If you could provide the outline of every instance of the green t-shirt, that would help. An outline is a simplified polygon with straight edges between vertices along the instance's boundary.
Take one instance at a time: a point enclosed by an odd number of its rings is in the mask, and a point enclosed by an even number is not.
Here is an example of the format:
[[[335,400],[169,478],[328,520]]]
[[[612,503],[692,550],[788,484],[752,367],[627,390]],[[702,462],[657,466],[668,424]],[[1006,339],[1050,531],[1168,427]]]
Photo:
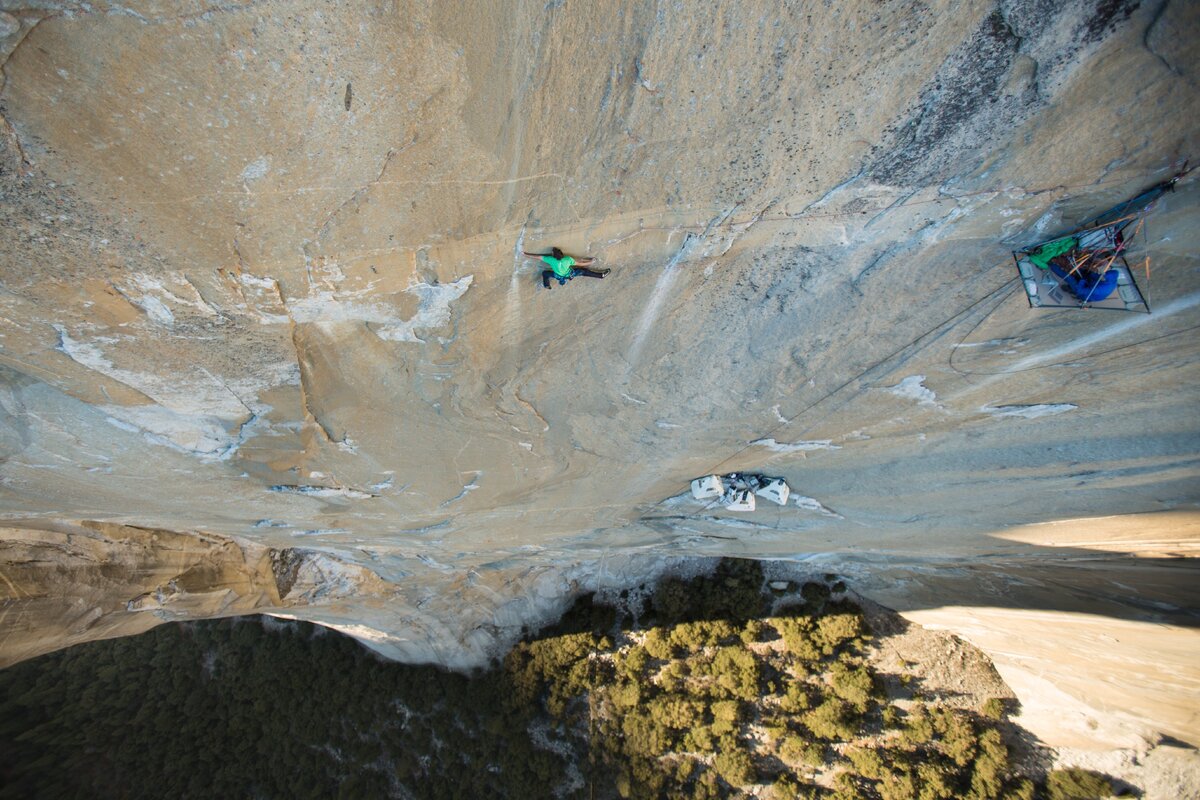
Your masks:
[[[565,256],[559,259],[551,255],[544,255],[540,257],[553,271],[557,275],[561,277],[566,277],[570,276],[573,266],[576,263],[574,258],[570,256]]]

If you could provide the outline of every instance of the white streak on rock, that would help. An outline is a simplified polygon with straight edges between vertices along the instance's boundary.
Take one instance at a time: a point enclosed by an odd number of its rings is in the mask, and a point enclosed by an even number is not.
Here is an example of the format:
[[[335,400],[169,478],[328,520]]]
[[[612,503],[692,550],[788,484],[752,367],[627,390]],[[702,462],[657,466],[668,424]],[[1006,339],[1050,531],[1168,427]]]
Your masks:
[[[266,156],[260,156],[260,157],[246,165],[241,174],[241,178],[245,182],[253,181],[266,176],[270,170],[270,158]]]
[[[380,338],[390,341],[403,341],[417,343],[424,342],[414,334],[417,329],[437,328],[450,321],[450,304],[463,296],[473,282],[473,276],[469,275],[449,284],[418,284],[405,290],[420,297],[418,309],[414,317],[406,321],[397,321],[377,328],[375,332]]]
[[[1195,291],[1154,309],[1153,314],[1136,314],[1128,315],[1123,320],[1049,350],[1028,357],[1014,364],[1006,370],[1005,374],[1025,370],[1063,357],[1148,323],[1159,323],[1164,318],[1200,305],[1200,291]]]
[[[155,402],[142,405],[107,405],[97,407],[106,414],[109,423],[126,431],[142,433],[149,442],[207,459],[229,459],[264,421],[271,407],[256,400],[257,394],[268,387],[296,383],[299,371],[294,363],[263,364],[260,371],[263,378],[224,380],[199,366],[167,378],[153,373],[136,372],[115,366],[95,342],[110,344],[118,340],[106,339],[84,342],[72,338],[63,326],[55,324],[61,340],[57,348],[77,363],[134,389]]]
[[[358,593],[363,580],[371,574],[362,567],[340,561],[335,558],[320,553],[308,552],[297,571],[295,582],[288,596],[290,600],[310,603],[316,601],[347,597],[351,597]]]
[[[227,459],[240,440],[227,429],[219,418],[196,415],[183,415],[158,405],[130,406],[108,405],[99,408],[106,413],[106,422],[126,432],[140,433],[151,443],[198,456],[204,459]]]
[[[839,450],[841,446],[834,445],[831,440],[815,440],[791,442],[777,442],[773,437],[751,441],[750,446],[760,446],[776,452],[784,453],[823,450]]]
[[[441,504],[441,508],[454,503],[464,498],[465,496],[479,487],[478,480],[483,473],[479,471],[474,473],[474,477],[470,483],[463,486],[462,490],[454,497]]]
[[[936,394],[924,385],[925,375],[915,375],[904,378],[898,385],[887,387],[889,392],[900,397],[913,400],[922,405],[940,407],[936,400]]]
[[[506,300],[504,331],[505,338],[515,347],[519,343],[520,333],[523,327],[523,314],[521,306],[520,287],[520,278],[525,259],[523,251],[526,227],[523,225],[514,249],[514,264],[510,279],[510,283]]]
[[[298,323],[363,322],[378,323],[395,323],[399,318],[394,308],[383,302],[362,302],[353,298],[359,293],[341,294],[324,291],[290,302],[289,306],[292,319]]]
[[[390,476],[385,479],[370,486],[370,489],[375,492],[379,492],[392,487],[394,483],[394,476]]]
[[[113,286],[129,301],[144,311],[156,322],[168,327],[175,324],[175,313],[171,310],[172,306],[194,309],[206,317],[212,318],[222,316],[199,293],[183,273],[174,272],[159,276],[139,272],[130,275]],[[168,282],[175,289],[167,288]]]
[[[145,311],[148,316],[157,323],[166,327],[170,327],[174,325],[174,316],[170,310],[162,301],[157,298],[148,295],[140,298],[135,303]]]
[[[375,496],[367,492],[345,487],[332,487],[289,485],[277,485],[269,487],[269,491],[278,493],[295,494],[320,498],[327,498],[342,497],[352,499],[369,499]]]
[[[984,342],[964,343],[960,343],[955,346],[958,349],[967,348],[986,347],[1004,345],[1015,348],[1022,346],[1028,343],[1029,339],[1021,339],[1009,337],[1009,338],[992,339]]]
[[[677,267],[681,260],[688,254],[697,238],[689,232],[685,234],[684,243],[672,258],[668,261],[659,277],[640,318],[632,342],[628,351],[627,360],[631,367],[637,363],[645,340],[655,322],[677,274]]]
[[[823,515],[839,519],[845,519],[843,516],[831,510],[819,501],[812,497],[793,495],[794,502],[797,507],[802,509],[819,513]]]
[[[992,407],[986,405],[980,408],[981,412],[997,417],[1018,417],[1030,419],[1064,413],[1076,409],[1076,405],[1067,403],[1056,404],[1013,405]]]

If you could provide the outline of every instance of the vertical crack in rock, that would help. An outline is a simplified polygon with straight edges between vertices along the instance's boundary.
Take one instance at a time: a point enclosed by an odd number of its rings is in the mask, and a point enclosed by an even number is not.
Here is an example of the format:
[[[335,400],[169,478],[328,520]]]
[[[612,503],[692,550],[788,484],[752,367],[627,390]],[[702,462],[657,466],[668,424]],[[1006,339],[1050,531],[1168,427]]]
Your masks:
[[[549,431],[550,427],[549,423],[530,402],[521,397],[519,390],[514,388],[513,393],[513,397],[537,419],[543,424],[543,432]]]
[[[31,167],[35,165],[21,141],[19,133],[7,118],[3,103],[4,94],[7,88],[8,80],[7,66],[9,62],[16,53],[28,40],[35,29],[45,20],[61,15],[61,11],[44,15],[34,20],[32,24],[24,31],[16,42],[4,55],[0,63],[0,128],[15,150],[18,161],[18,173],[23,176],[28,175]]]
[[[232,318],[227,314],[215,303],[206,296],[197,283],[185,273],[181,275],[182,279],[193,291],[201,303],[210,310],[216,316],[227,322],[231,322]]]
[[[1195,83],[1187,77],[1183,71],[1168,61],[1154,46],[1152,40],[1155,31],[1171,4],[1171,0],[1164,0],[1155,11],[1143,34],[1142,41],[1144,47],[1171,73],[1186,80],[1190,83]]]
[[[394,157],[407,150],[417,142],[418,136],[414,134],[411,140],[399,149],[388,148],[376,177],[355,191],[327,215],[317,227],[312,237],[301,241],[300,248],[304,262],[308,288],[311,290],[313,286],[311,266],[313,258],[311,248],[325,236],[330,226],[346,207],[357,203],[361,197],[380,182],[387,171]],[[347,111],[350,103],[350,88],[348,83],[347,90]]]
[[[232,241],[232,246],[237,259],[237,266],[240,273],[249,271],[248,267],[240,247],[239,235],[235,234]]]
[[[30,175],[30,168],[35,165],[26,152],[15,129],[2,112],[0,112],[0,129],[13,147],[18,164],[17,171],[22,176]]]
[[[859,297],[863,296],[861,284],[875,273],[890,260],[918,249],[923,242],[922,234],[938,224],[938,220],[930,220],[919,227],[906,239],[883,249],[856,275],[850,281],[851,288]]]
[[[345,200],[329,213],[318,226],[315,233],[311,239],[305,240],[302,246],[308,256],[307,250],[312,244],[320,241],[327,232],[330,225],[346,207],[356,202],[367,192],[381,181],[394,157],[404,152],[416,143],[418,137],[414,136],[410,141],[398,150],[390,147],[384,157],[380,168],[375,178],[356,190]]]

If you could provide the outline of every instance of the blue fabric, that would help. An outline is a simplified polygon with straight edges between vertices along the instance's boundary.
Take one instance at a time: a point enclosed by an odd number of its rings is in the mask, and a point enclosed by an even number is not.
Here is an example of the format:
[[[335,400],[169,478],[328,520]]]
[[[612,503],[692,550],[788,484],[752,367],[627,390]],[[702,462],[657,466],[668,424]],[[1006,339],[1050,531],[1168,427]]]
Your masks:
[[[565,275],[558,275],[552,270],[547,269],[542,272],[542,281],[545,288],[550,288],[549,280],[554,279],[562,286],[568,281],[572,279],[577,274],[578,270],[572,268],[569,274]]]
[[[1072,274],[1055,264],[1051,263],[1050,268],[1066,285],[1071,292],[1081,301],[1098,302],[1109,297],[1117,287],[1118,272],[1112,268],[1108,270],[1101,276],[1097,277],[1094,272],[1086,270],[1079,270]]]

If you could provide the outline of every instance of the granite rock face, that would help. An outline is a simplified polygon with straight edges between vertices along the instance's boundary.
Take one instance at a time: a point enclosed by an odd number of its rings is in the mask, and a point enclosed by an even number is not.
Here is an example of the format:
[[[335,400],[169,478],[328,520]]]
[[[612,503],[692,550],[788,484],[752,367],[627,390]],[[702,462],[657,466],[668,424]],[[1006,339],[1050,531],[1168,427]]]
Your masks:
[[[318,552],[295,548],[280,550],[235,542],[225,537],[139,528],[111,523],[90,522],[77,525],[37,521],[24,528],[0,527],[0,550],[4,555],[5,644],[0,656],[0,667],[82,641],[139,633],[163,621],[235,615],[299,607],[351,596],[360,599],[376,593],[387,595],[388,587],[368,570],[335,560]]]
[[[616,587],[662,570],[672,556],[723,554],[786,558],[851,577],[862,590],[922,621],[955,629],[988,650],[1047,740],[1120,747],[1162,733],[1200,743],[1194,548],[1200,480],[1197,187],[1188,179],[1158,205],[1131,251],[1153,314],[1029,310],[1008,254],[1165,179],[1197,145],[1199,11],[1185,2],[519,3],[125,2],[0,2],[0,500],[5,608],[3,661],[172,619],[268,609],[341,627],[390,656],[462,665],[485,659],[581,587]],[[691,477],[741,468],[786,477],[797,496],[790,506],[735,517],[678,498]],[[598,257],[610,276],[542,290],[539,264],[520,255],[554,246]],[[1056,691],[1078,705],[1068,723],[1054,717]],[[83,536],[85,552],[62,547],[61,536]]]

